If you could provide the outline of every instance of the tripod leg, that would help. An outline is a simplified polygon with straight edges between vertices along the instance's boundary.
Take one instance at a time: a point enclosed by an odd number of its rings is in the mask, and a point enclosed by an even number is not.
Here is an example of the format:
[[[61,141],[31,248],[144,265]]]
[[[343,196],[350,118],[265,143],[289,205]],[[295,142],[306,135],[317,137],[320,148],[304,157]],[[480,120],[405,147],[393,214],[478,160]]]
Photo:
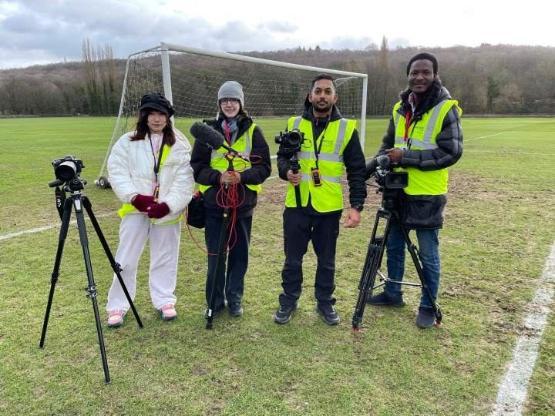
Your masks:
[[[359,285],[359,293],[352,320],[352,326],[353,330],[358,330],[361,324],[368,297],[372,294],[377,273],[381,265],[390,224],[391,214],[384,210],[379,210],[376,217],[370,241]],[[384,230],[381,236],[376,236],[381,218],[385,220]]]
[[[53,271],[51,277],[51,285],[46,309],[39,346],[40,348],[44,347],[45,338],[54,294],[55,287],[59,276],[59,270],[63,252],[63,250],[68,231],[72,207],[72,202],[70,199],[66,199],[64,204],[60,231],[57,251]]]
[[[102,329],[97,301],[97,294],[93,274],[92,266],[91,262],[85,223],[82,208],[82,201],[79,195],[76,197],[72,197],[75,207],[79,235],[84,257],[86,271],[88,280],[87,295],[92,301],[101,356],[106,383],[110,383],[109,371],[106,354]]]
[[[441,324],[442,318],[442,313],[440,308],[437,304],[424,277],[423,269],[417,247],[414,245],[410,239],[408,231],[405,227],[401,225],[400,227],[403,233],[406,242],[407,248],[410,254],[422,286],[422,289],[429,300],[435,315],[437,325]]]
[[[124,293],[129,303],[131,309],[137,321],[139,327],[142,329],[143,325],[141,320],[121,275],[121,265],[115,261],[109,246],[105,238],[98,222],[92,210],[92,207],[90,201],[86,196],[82,196],[82,201],[95,230],[112,268],[116,275]]]

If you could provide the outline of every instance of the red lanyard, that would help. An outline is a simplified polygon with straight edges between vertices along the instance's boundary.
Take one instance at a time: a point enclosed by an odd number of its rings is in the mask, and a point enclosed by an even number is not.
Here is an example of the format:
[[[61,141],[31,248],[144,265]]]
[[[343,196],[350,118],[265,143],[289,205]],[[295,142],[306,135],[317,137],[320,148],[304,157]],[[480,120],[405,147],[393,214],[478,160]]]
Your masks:
[[[405,124],[404,135],[403,139],[406,147],[408,149],[410,149],[412,140],[409,136],[409,130],[413,120],[413,115],[411,111],[408,111],[405,115]],[[413,125],[412,130],[414,130],[416,123],[416,121]]]
[[[409,130],[412,120],[412,113],[413,112],[409,111],[405,114],[405,122],[404,137],[404,142],[407,143],[409,134]]]

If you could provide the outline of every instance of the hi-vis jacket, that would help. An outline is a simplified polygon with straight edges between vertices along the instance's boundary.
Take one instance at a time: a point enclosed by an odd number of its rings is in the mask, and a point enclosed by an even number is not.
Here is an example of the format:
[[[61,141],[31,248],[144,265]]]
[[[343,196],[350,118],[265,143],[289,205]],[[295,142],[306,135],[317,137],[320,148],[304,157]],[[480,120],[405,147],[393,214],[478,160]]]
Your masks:
[[[407,125],[406,120],[399,111],[403,102],[399,102],[394,106],[392,115],[395,126],[395,147],[405,149],[424,151],[425,150],[432,151],[439,148],[436,142],[437,135],[441,132],[444,120],[448,112],[453,108],[457,111],[460,117],[462,112],[456,100],[448,99],[441,101],[424,113],[421,118]],[[448,172],[447,168],[443,168],[435,170],[421,170],[420,168],[408,166],[394,169],[397,171],[407,171],[409,176],[408,185],[403,191],[409,195],[441,195],[447,193],[448,185]]]
[[[428,94],[418,106],[412,115],[410,125],[406,126],[406,117],[411,108],[408,102],[409,89],[401,94],[401,101],[394,106],[388,130],[385,135],[378,154],[384,154],[386,149],[397,147],[403,149],[403,156],[399,166],[409,172],[409,184],[405,191],[406,195],[441,195],[447,192],[448,174],[446,168],[457,162],[462,154],[462,129],[460,125],[460,117],[462,112],[456,100],[452,100],[447,90],[437,81],[432,86]]]
[[[250,154],[250,163],[238,158],[233,160],[233,168],[241,174],[240,192],[242,196],[241,203],[237,210],[238,216],[245,217],[253,215],[253,210],[257,203],[257,197],[260,190],[260,185],[271,175],[271,159],[268,145],[261,130],[247,114],[238,114],[237,119],[238,129],[236,138],[231,145],[234,150]],[[221,173],[227,169],[228,163],[223,156],[226,152],[223,148],[215,152],[197,140],[194,144],[191,159],[191,164],[197,182],[204,195],[204,206],[208,215],[221,216],[223,209],[217,204],[217,195],[220,188]],[[222,123],[225,117],[221,115],[213,120],[204,120],[207,124],[223,134]]]
[[[291,117],[288,121],[288,130],[298,129],[305,135],[301,146],[301,150],[297,155],[302,176],[299,186],[302,207],[307,207],[310,196],[310,201],[315,210],[322,213],[338,211],[343,209],[343,199],[341,183],[341,178],[345,170],[345,166],[343,162],[343,154],[352,137],[356,127],[356,121],[342,118],[330,120],[325,128],[318,137],[313,137],[312,121],[302,117]],[[289,182],[285,203],[286,207],[297,207],[294,187]],[[316,186],[313,180],[312,170],[318,167],[322,185]]]
[[[249,128],[242,133],[234,142],[232,148],[246,159],[235,157],[231,159],[233,170],[240,172],[247,169],[251,169],[252,165],[249,159],[252,148],[252,144],[254,132],[256,125],[255,123],[251,123]],[[220,172],[223,172],[227,170],[229,166],[229,162],[226,155],[229,151],[222,147],[211,152],[210,167]],[[247,184],[246,186],[253,191],[260,192],[262,188],[262,184]],[[198,188],[201,193],[204,193],[211,185],[205,185],[199,184]]]
[[[154,168],[155,163],[150,141],[148,136],[143,140],[130,141],[135,132],[129,132],[118,138],[111,151],[107,164],[110,184],[116,195],[124,204],[118,213],[122,217],[129,214],[142,214],[131,205],[131,199],[137,194],[152,195],[155,178]],[[170,213],[161,219],[153,219],[152,222],[157,224],[177,221],[188,204],[191,200],[194,186],[193,172],[190,163],[191,146],[181,131],[175,130],[176,142],[172,147],[164,146],[158,175],[159,191],[158,203],[165,202],[170,209]]]

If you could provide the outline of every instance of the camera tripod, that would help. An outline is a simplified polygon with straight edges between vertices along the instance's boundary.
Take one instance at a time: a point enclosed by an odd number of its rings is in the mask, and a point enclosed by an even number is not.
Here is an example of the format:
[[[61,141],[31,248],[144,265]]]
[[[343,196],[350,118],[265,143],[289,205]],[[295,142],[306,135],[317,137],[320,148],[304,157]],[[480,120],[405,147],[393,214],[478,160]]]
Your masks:
[[[88,285],[86,289],[86,295],[92,302],[104,374],[106,383],[110,383],[110,377],[98,307],[96,286],[94,280],[83,211],[85,209],[101,243],[108,259],[120,283],[138,324],[142,329],[143,325],[121,276],[121,266],[115,261],[97,220],[93,212],[89,199],[81,193],[84,183],[76,177],[66,183],[57,180],[49,184],[50,187],[56,187],[56,198],[57,208],[61,217],[61,225],[57,250],[51,280],[51,285],[44,320],[39,347],[43,348],[56,284],[58,280],[59,272],[64,246],[68,231],[72,209],[75,209],[77,224],[88,281]],[[70,196],[66,199],[65,192],[70,192]]]
[[[388,189],[384,185],[378,190],[383,192],[382,205],[377,212],[358,289],[359,293],[352,320],[353,330],[359,330],[367,301],[372,294],[373,290],[389,282],[402,285],[421,287],[431,304],[435,315],[437,324],[441,323],[442,313],[424,279],[423,270],[417,247],[413,244],[409,236],[409,230],[402,224],[399,212],[398,202],[403,191],[402,189]],[[420,281],[419,283],[396,281],[384,276],[380,269],[387,240],[392,220],[397,222],[403,234],[406,246],[410,254]],[[382,283],[375,285],[375,281],[378,274]],[[379,230],[382,230],[381,236]]]

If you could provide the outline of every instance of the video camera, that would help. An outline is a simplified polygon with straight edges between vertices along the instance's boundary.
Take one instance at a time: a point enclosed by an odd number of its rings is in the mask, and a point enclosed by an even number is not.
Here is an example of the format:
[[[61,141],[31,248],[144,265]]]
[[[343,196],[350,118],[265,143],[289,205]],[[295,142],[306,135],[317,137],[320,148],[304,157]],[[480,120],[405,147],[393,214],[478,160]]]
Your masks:
[[[304,133],[297,129],[293,129],[284,133],[280,132],[280,134],[275,137],[275,143],[279,145],[279,154],[289,158],[291,157],[301,150],[301,145],[304,140]]]
[[[392,169],[390,160],[387,155],[380,155],[366,163],[366,180],[373,176],[379,186],[384,189],[393,190],[406,188],[408,185],[408,172],[393,172]]]

